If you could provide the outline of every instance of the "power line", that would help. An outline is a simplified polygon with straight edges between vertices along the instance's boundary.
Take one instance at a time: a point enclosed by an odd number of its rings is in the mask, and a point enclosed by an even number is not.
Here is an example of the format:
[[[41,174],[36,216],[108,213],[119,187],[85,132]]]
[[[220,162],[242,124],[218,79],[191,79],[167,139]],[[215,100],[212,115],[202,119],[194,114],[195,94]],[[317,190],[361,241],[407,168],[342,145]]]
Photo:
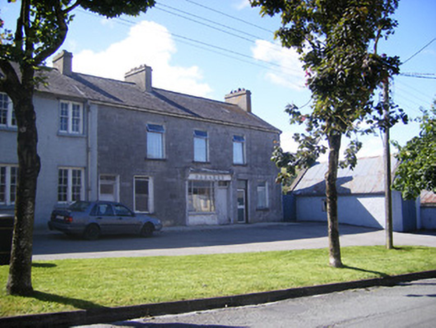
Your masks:
[[[180,14],[178,13],[182,13],[189,16],[217,25],[233,31],[237,31],[237,32],[251,37],[255,39],[262,39],[261,37],[248,33],[238,29],[233,28],[227,25],[223,24],[217,22],[197,15],[184,11],[183,10],[166,5],[160,3],[156,3],[157,6],[155,8],[180,17],[194,22],[200,24],[213,28],[225,33],[229,33],[229,32],[221,30],[209,25],[187,17]],[[166,7],[166,8],[177,11],[177,13],[166,10],[159,8],[161,6]],[[251,42],[254,39],[249,39],[243,38]],[[241,37],[232,33],[230,34],[237,37]]]
[[[221,47],[205,42],[191,38],[181,35],[169,32],[163,32],[177,39],[181,42],[197,48],[205,50],[234,59],[256,66],[267,69],[273,70],[279,72],[283,72],[283,70],[294,72],[300,72],[293,68],[285,66],[272,62],[260,59],[255,59],[251,56],[232,50],[227,48]],[[127,19],[120,17],[112,19],[119,23],[128,26],[132,26],[136,24],[136,23]],[[80,9],[78,10],[82,12],[92,16],[96,17],[96,14],[90,13],[86,11]],[[224,53],[227,53],[241,57],[251,60],[251,61],[241,59]],[[268,66],[257,63],[252,61],[258,61],[262,62],[268,65]],[[204,48],[206,47],[211,48],[211,49]]]
[[[228,14],[209,7],[194,1],[190,0],[185,0],[185,1],[193,4],[203,8],[219,14],[224,16],[230,18],[248,25],[259,29],[270,33],[275,33],[275,32],[262,27],[252,23],[239,18]]]
[[[158,6],[154,8],[167,13],[181,18],[210,28],[229,35],[243,40],[255,44],[256,39],[265,40],[262,37],[248,33],[238,29],[217,22],[209,19],[204,18],[176,8],[170,6],[157,3]],[[226,29],[240,33],[248,36],[253,38],[248,38],[222,29],[205,23],[189,17],[184,16],[187,15],[222,27]],[[278,52],[282,52],[280,51],[284,48],[274,43],[270,43],[272,44],[272,50]],[[177,12],[175,12],[158,7],[161,6],[166,7]],[[185,15],[180,14],[180,12],[184,14]]]
[[[403,65],[409,61],[421,52],[426,48],[432,43],[435,41],[436,41],[436,38],[433,38],[430,42],[423,47],[414,54],[411,56],[401,64]]]
[[[400,73],[399,75],[407,77],[423,78],[428,79],[436,79],[436,74],[432,73]]]

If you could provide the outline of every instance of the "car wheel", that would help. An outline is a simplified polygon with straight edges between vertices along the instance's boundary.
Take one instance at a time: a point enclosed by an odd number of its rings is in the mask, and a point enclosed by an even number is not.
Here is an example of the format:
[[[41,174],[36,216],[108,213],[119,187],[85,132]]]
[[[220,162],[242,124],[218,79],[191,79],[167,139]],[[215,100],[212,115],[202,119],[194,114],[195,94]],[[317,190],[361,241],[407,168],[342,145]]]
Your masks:
[[[145,223],[141,230],[140,235],[143,237],[148,237],[152,236],[154,231],[154,225],[148,222],[149,223]]]
[[[96,224],[92,224],[88,226],[87,226],[83,234],[84,238],[88,240],[96,240],[99,238],[100,234],[100,229]]]

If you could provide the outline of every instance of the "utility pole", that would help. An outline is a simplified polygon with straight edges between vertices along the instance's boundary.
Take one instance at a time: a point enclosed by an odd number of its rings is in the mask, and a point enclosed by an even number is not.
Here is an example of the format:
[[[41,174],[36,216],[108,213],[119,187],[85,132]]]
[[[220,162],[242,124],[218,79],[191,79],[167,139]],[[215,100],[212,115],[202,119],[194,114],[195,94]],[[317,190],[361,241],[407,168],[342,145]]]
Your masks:
[[[390,134],[389,132],[390,118],[389,91],[389,79],[388,76],[383,83],[384,111],[383,109],[384,115],[385,126],[384,131],[384,167],[385,189],[385,221],[386,243],[386,249],[393,249],[393,238],[392,215],[392,207],[391,178],[391,168],[390,145]]]

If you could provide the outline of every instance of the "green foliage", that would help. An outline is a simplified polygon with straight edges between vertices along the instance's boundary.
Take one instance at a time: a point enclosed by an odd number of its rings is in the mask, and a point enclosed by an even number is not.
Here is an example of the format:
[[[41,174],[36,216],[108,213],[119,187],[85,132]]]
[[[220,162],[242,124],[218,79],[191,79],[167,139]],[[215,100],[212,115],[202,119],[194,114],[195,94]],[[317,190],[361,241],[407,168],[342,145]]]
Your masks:
[[[25,295],[32,292],[31,273],[31,251],[37,179],[40,169],[40,159],[37,152],[37,140],[36,115],[33,104],[33,94],[38,83],[45,83],[44,74],[35,74],[40,70],[46,59],[57,51],[65,40],[68,30],[68,26],[73,18],[72,11],[78,7],[109,17],[115,17],[125,13],[129,15],[136,15],[154,5],[155,0],[129,0],[125,1],[113,0],[21,0],[18,4],[20,8],[18,16],[15,20],[7,22],[0,18],[0,90],[6,92],[13,102],[14,110],[17,123],[17,149],[20,178],[18,182],[15,208],[16,222],[14,228],[14,233],[10,271],[7,287],[8,293],[16,295]],[[15,0],[8,0],[8,5],[12,6]]]
[[[70,13],[78,7],[100,14],[109,18],[118,16],[122,14],[135,15],[144,12],[155,4],[155,0],[131,0],[125,1],[109,0],[102,0],[98,1],[92,0],[23,0],[21,3],[20,15],[16,21],[6,22],[0,19],[0,61],[13,61],[23,66],[24,64],[29,65],[35,69],[40,65],[51,55],[57,51],[64,41],[68,31],[68,25],[72,20],[74,16]],[[5,23],[16,29],[14,33],[9,29],[4,29]],[[8,0],[9,3],[16,1]]]
[[[327,249],[318,249],[230,254],[128,258],[82,259],[71,260],[39,261],[33,264],[35,293],[27,297],[7,296],[4,290],[0,291],[0,317],[36,313],[67,311],[100,307],[124,306],[241,294],[364,279],[430,270],[436,268],[436,249],[429,247],[403,247],[388,251],[381,246],[372,247],[344,247],[343,252],[345,267],[340,270],[325,266]],[[0,285],[4,285],[7,278],[7,266],[0,266]]]
[[[393,188],[400,191],[405,199],[416,199],[420,194],[422,190],[427,190],[436,192],[436,101],[431,111],[423,110],[423,116],[417,120],[420,122],[420,134],[408,141],[404,147],[400,146],[398,143],[394,143],[398,150],[397,158],[400,162],[396,172],[396,177],[393,184]]]
[[[294,104],[285,109],[291,117],[291,124],[305,124],[307,134],[298,134],[293,137],[300,144],[296,154],[287,154],[277,147],[273,160],[280,166],[288,168],[291,173],[294,169],[289,166],[298,168],[310,166],[318,156],[326,151],[326,147],[318,144],[325,139],[337,135],[353,138],[345,151],[345,161],[339,165],[354,167],[357,161],[356,154],[362,145],[357,139],[358,134],[367,134],[386,125],[381,118],[383,104],[374,103],[373,94],[377,87],[391,76],[399,73],[400,58],[377,54],[377,47],[379,40],[392,34],[397,22],[389,18],[399,3],[395,0],[373,0],[369,1],[353,0],[328,1],[324,0],[252,0],[252,6],[261,6],[262,15],[272,15],[280,14],[282,26],[276,33],[285,47],[297,49],[306,72],[307,85],[312,92],[312,113],[303,115]],[[407,119],[403,111],[392,106],[390,126],[401,119]],[[363,121],[369,127],[365,129],[358,128]]]

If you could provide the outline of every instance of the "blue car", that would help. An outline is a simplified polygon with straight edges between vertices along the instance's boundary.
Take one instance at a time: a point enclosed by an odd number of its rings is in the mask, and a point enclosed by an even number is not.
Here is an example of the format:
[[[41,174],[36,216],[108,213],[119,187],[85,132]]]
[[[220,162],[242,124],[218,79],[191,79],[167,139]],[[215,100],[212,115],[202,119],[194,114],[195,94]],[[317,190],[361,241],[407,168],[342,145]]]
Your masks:
[[[48,226],[50,230],[57,230],[65,233],[69,235],[80,235],[89,240],[97,240],[101,235],[114,234],[136,234],[145,237],[153,236],[154,231],[159,231],[163,228],[160,220],[146,215],[138,214],[132,211],[126,206],[120,203],[105,201],[97,201],[93,202],[87,201],[79,201],[74,203],[66,209],[55,209],[52,213]]]

